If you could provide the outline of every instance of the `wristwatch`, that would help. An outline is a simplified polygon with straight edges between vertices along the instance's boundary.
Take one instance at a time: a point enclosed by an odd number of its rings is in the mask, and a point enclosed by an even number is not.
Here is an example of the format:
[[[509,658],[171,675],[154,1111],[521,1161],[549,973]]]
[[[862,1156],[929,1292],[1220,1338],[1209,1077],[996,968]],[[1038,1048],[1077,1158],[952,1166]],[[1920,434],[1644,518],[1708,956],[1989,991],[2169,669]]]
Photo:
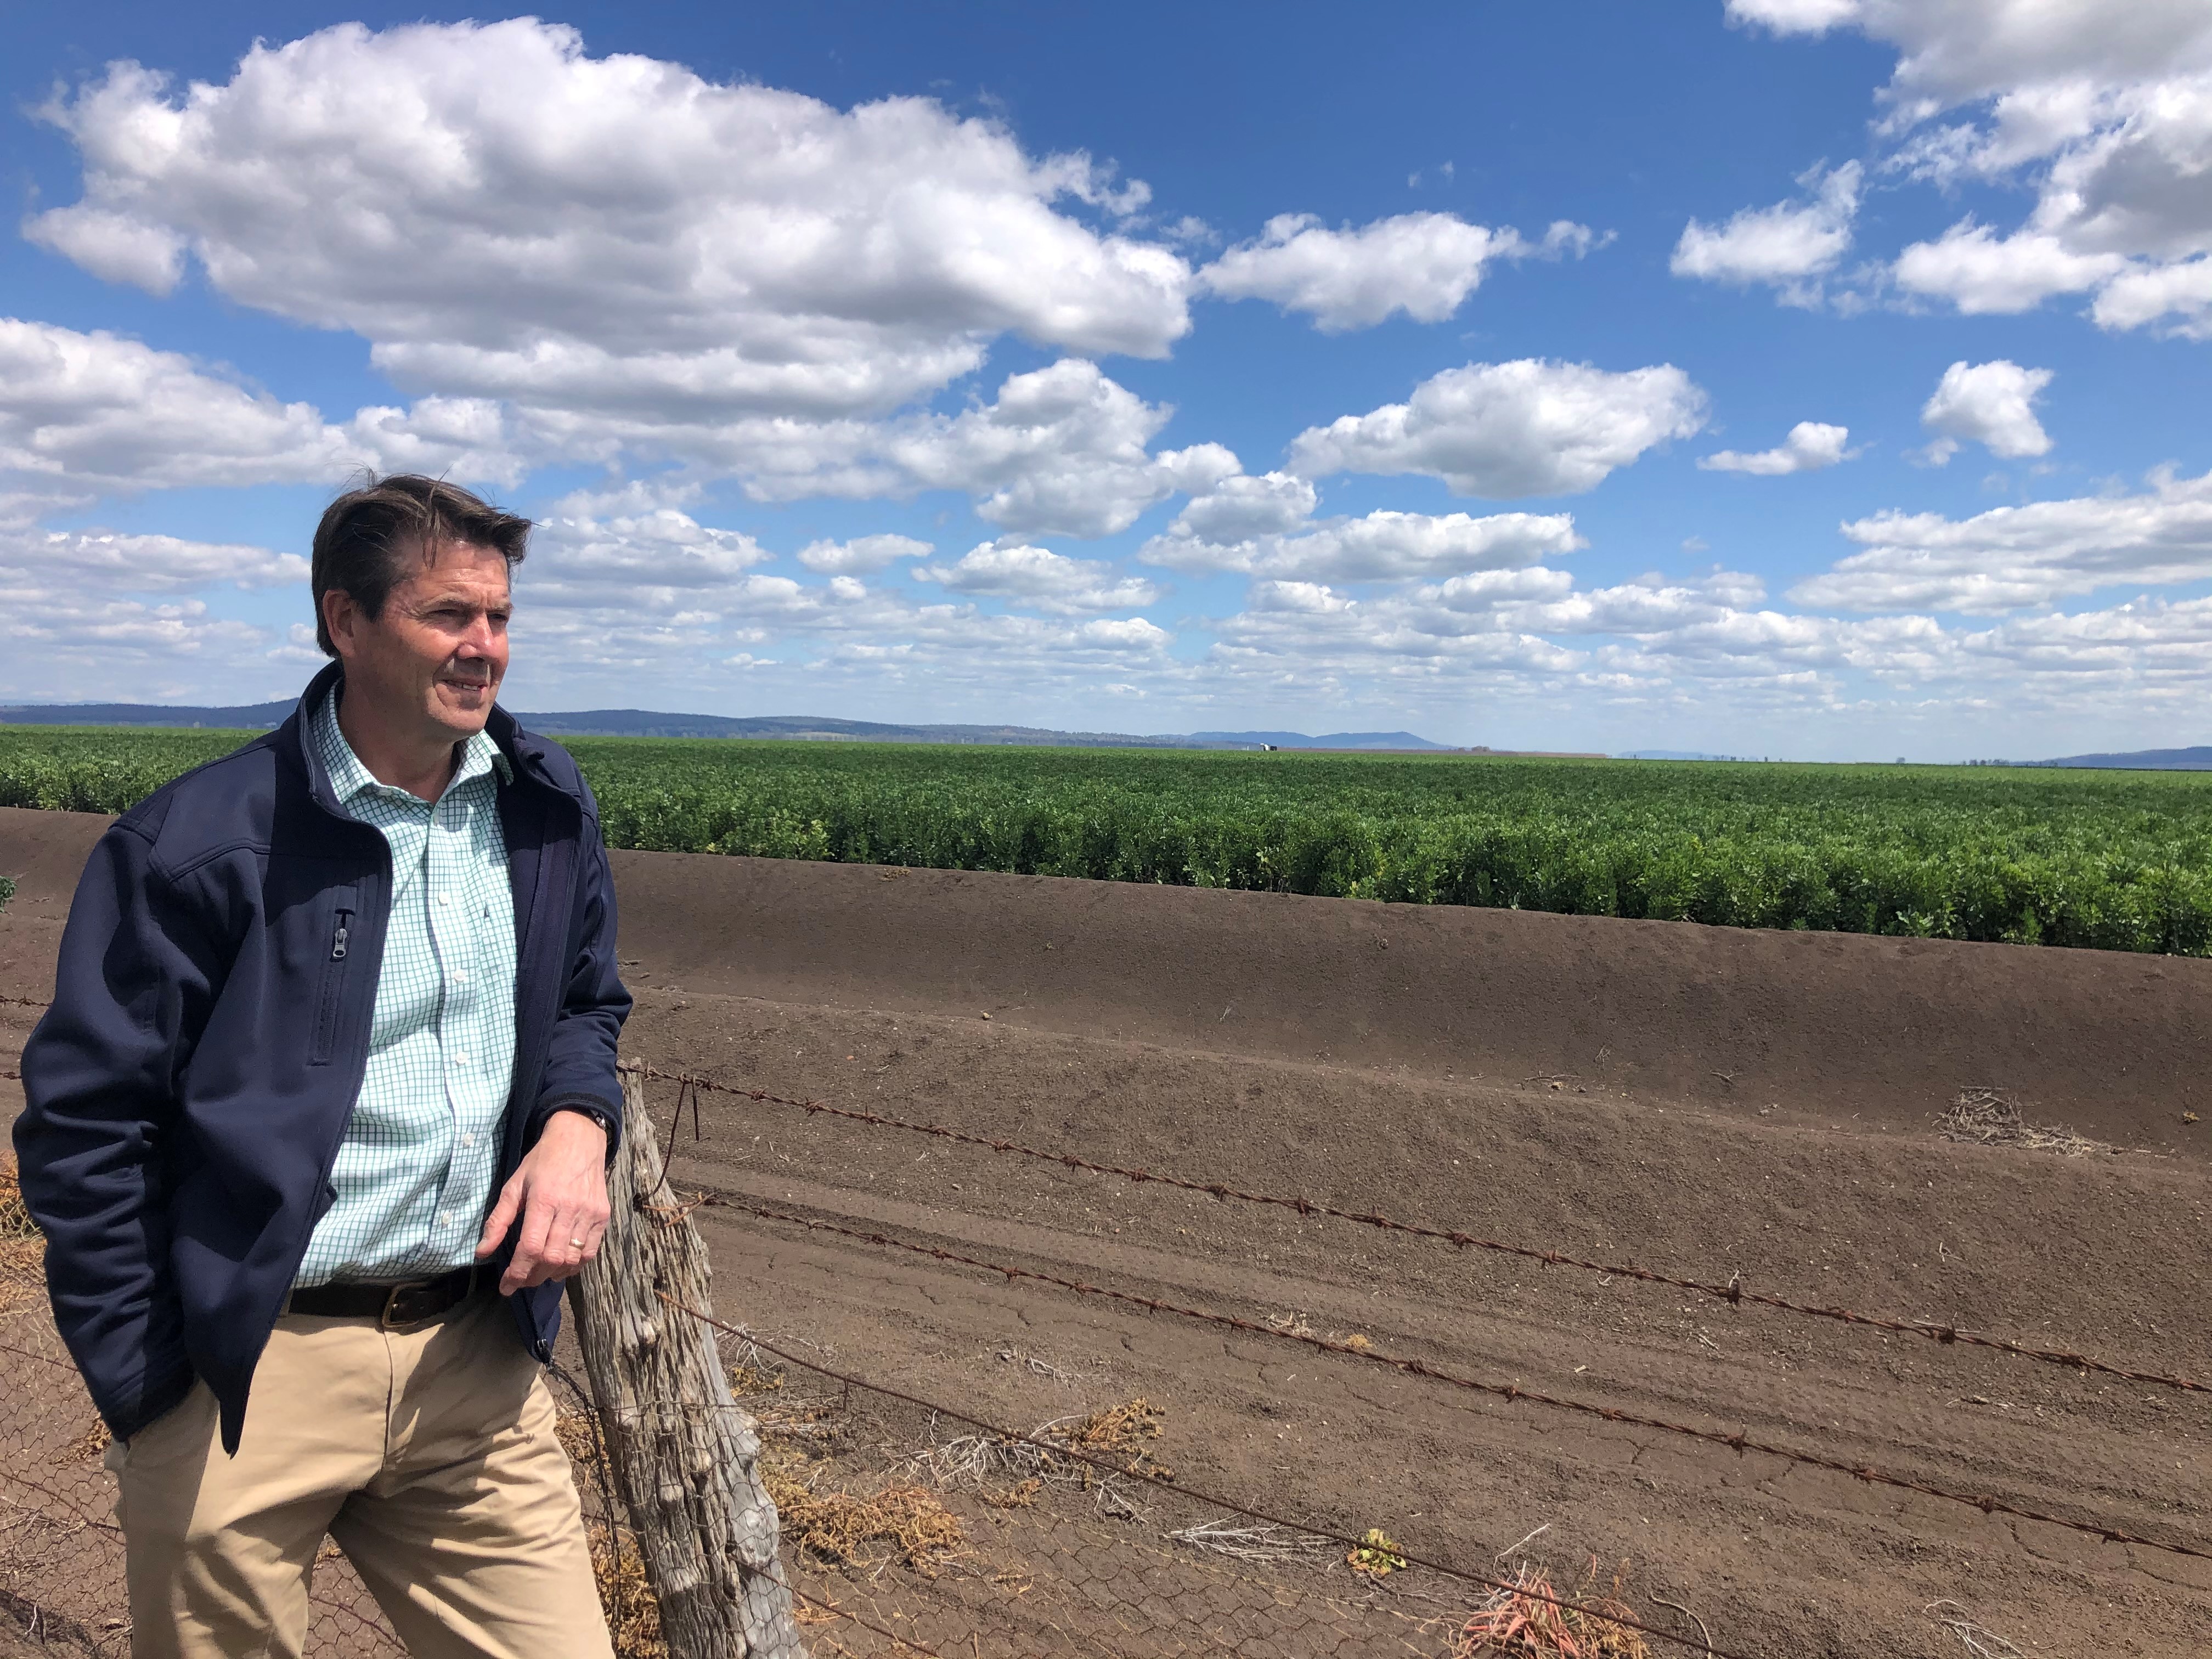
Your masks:
[[[553,1115],[562,1112],[575,1112],[589,1118],[600,1127],[606,1137],[609,1158],[612,1157],[618,1139],[619,1121],[616,1114],[603,1103],[586,1097],[575,1097],[557,1102],[547,1114],[547,1121]]]

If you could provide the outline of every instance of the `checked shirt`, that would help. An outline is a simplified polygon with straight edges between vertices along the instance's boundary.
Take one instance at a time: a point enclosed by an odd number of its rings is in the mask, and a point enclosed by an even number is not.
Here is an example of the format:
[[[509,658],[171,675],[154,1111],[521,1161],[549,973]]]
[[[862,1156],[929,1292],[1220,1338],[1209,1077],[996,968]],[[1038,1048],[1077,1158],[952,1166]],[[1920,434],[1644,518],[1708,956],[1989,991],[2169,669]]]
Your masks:
[[[340,689],[324,699],[310,720],[311,738],[343,811],[382,832],[392,851],[392,907],[374,1012],[368,1062],[331,1174],[337,1199],[316,1225],[294,1284],[301,1288],[336,1281],[391,1281],[428,1277],[470,1263],[489,1200],[514,1066],[516,940],[497,791],[509,775],[509,763],[483,732],[467,740],[453,779],[435,805],[377,781],[356,757],[337,724]]]

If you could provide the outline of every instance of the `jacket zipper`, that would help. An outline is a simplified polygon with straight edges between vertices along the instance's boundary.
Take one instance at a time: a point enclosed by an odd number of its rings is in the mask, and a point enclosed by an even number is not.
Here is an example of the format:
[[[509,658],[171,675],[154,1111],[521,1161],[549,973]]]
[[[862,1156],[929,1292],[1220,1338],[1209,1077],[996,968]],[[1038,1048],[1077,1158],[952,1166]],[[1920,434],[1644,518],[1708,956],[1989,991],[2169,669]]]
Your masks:
[[[349,945],[350,924],[356,913],[353,908],[343,907],[335,911],[335,923],[326,963],[308,1060],[311,1065],[326,1065],[332,1056],[335,1042],[335,1030]]]

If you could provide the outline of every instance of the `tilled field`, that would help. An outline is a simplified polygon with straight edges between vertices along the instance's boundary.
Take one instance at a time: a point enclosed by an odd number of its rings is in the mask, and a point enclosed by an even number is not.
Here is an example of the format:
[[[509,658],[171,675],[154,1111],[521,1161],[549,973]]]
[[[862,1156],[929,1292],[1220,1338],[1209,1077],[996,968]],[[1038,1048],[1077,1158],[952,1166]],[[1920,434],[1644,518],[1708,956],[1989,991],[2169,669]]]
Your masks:
[[[2183,1120],[2200,1066],[2212,963],[2012,947],[1943,945],[669,854],[617,854],[624,956],[639,1003],[625,1048],[659,1068],[1138,1168],[1698,1280],[1989,1334],[2172,1376],[2212,1376],[2206,1135]],[[1392,1369],[1376,1355],[1779,1447],[2166,1542],[2212,1550],[2212,1396],[1713,1297],[710,1092],[674,1126],[675,1084],[649,1092],[716,1261],[718,1312],[820,1364],[1015,1427],[1091,1413],[1139,1395],[1162,1410],[1151,1453],[1188,1486],[1352,1537],[1379,1526],[1409,1553],[1495,1574],[1534,1559],[1571,1583],[1593,1559],[1644,1618],[1689,1632],[1653,1595],[1695,1610],[1719,1648],[1746,1655],[1931,1655],[1966,1651],[1937,1615],[1966,1616],[2031,1655],[2181,1655],[2212,1652],[2212,1561],[2125,1543]],[[0,996],[44,997],[70,884],[99,819],[0,811],[0,866],[22,889],[0,921]],[[2081,1157],[1942,1139],[1936,1118],[1969,1085],[2012,1090],[2029,1116],[2122,1148]],[[1080,1558],[1103,1583],[1161,1554],[1158,1524],[1086,1513]],[[1243,1331],[853,1237],[863,1233],[1243,1320]],[[1334,1558],[1264,1572],[1334,1606],[1376,1595]],[[10,1060],[33,1011],[0,1006]],[[1334,1353],[1292,1340],[1300,1331],[1369,1349]],[[1191,1575],[1158,1565],[1163,1594]]]

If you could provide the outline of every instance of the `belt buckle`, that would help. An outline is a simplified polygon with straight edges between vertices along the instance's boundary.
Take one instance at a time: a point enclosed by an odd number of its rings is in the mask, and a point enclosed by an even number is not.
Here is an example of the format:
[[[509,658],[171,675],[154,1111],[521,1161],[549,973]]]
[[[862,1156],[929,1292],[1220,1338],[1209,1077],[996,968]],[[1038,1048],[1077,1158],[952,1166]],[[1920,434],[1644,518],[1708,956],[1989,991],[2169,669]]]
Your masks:
[[[388,1333],[404,1334],[420,1329],[438,1320],[457,1303],[415,1318],[404,1319],[398,1316],[400,1300],[404,1297],[428,1291],[436,1280],[422,1280],[399,1283],[390,1287],[378,1320],[379,1330]]]

